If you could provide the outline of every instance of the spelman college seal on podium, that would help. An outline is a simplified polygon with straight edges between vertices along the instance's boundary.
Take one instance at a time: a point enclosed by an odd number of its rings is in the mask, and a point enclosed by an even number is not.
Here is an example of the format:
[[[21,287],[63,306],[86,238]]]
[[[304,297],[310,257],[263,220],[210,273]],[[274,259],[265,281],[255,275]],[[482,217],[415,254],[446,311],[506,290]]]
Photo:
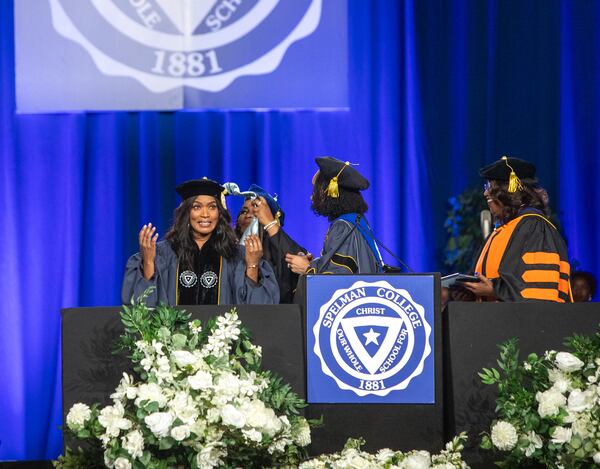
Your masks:
[[[82,0],[50,0],[53,28],[61,35],[77,43],[86,50],[100,71],[107,75],[133,78],[155,94],[186,85],[201,90],[216,92],[225,89],[238,77],[271,73],[277,68],[291,45],[314,32],[321,19],[321,0]]]
[[[339,389],[351,391],[357,396],[387,396],[394,391],[405,390],[415,378],[423,373],[426,361],[432,354],[432,326],[428,321],[424,306],[415,301],[407,289],[393,287],[387,280],[373,282],[356,281],[348,288],[338,289],[320,306],[318,317],[312,328],[314,342],[313,353],[319,360],[322,373],[332,379]]]

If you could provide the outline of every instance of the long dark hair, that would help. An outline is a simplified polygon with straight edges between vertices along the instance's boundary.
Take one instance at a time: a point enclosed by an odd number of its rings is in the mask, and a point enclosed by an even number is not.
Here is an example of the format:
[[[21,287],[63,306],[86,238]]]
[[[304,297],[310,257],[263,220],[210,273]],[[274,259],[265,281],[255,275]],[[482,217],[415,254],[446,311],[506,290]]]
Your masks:
[[[502,222],[505,223],[516,217],[519,211],[525,208],[533,208],[540,211],[548,217],[550,213],[548,203],[549,201],[547,192],[533,179],[521,179],[523,189],[512,193],[508,191],[508,182],[490,181],[490,185],[488,191],[489,196],[499,202],[502,207]]]
[[[165,237],[170,243],[180,262],[189,265],[193,265],[194,254],[197,252],[198,248],[193,236],[193,231],[189,223],[189,215],[196,196],[184,200],[174,211],[173,220],[173,224],[167,233]],[[234,232],[230,225],[231,221],[231,217],[227,209],[222,206],[219,200],[216,199],[219,216],[216,227],[210,238],[213,245],[218,254],[230,260],[234,258],[238,253],[237,246],[237,240]]]
[[[311,208],[318,215],[327,217],[330,222],[344,214],[353,213],[363,214],[368,210],[368,206],[364,199],[359,191],[352,191],[339,187],[339,198],[329,197],[326,192],[329,182],[319,171],[314,183]]]

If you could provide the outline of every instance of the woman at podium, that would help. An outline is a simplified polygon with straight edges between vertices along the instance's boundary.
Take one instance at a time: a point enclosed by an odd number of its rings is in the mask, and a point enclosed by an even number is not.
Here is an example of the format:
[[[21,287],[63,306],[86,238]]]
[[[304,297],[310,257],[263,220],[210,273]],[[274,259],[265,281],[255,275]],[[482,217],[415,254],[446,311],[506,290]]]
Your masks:
[[[480,277],[481,282],[463,282],[464,287],[474,293],[476,297],[490,301],[535,301],[572,302],[569,281],[570,269],[565,241],[556,228],[548,219],[548,197],[546,191],[537,182],[535,165],[523,160],[504,156],[499,160],[480,169],[480,175],[485,179],[484,194],[497,226],[493,233],[489,236],[477,260],[475,271]]]
[[[331,157],[320,157],[315,159],[319,169],[313,178],[312,210],[318,215],[327,217],[330,223],[320,257],[312,260],[306,256],[287,254],[286,259],[289,269],[300,274],[322,273],[333,274],[360,274],[381,272],[382,260],[376,243],[364,215],[368,207],[360,192],[369,187],[369,181],[363,176],[348,162],[344,162]]]
[[[146,302],[150,305],[161,303],[173,305],[220,304],[277,304],[279,300],[279,290],[272,267],[263,259],[262,243],[258,236],[248,236],[245,248],[238,245],[237,239],[230,225],[231,217],[224,203],[224,187],[214,181],[205,178],[184,182],[175,189],[183,200],[174,213],[174,222],[163,241],[157,242],[158,238],[155,227],[150,224],[143,226],[139,234],[140,252],[132,256],[127,262],[122,288],[122,302],[127,305],[151,286],[156,288]]]

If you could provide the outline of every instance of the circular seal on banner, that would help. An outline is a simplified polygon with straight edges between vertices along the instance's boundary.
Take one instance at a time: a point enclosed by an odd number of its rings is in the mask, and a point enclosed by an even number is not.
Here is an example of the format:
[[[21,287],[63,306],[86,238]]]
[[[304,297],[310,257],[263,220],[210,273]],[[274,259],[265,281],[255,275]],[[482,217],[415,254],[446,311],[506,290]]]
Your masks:
[[[163,92],[183,86],[214,92],[223,91],[238,77],[267,74],[277,69],[289,47],[294,43],[312,34],[320,23],[322,0],[295,0],[291,3],[272,0],[93,0],[86,1],[50,0],[53,27],[58,33],[82,46],[89,54],[100,71],[109,76],[132,77],[154,93]]]
[[[211,271],[207,271],[202,274],[200,279],[201,285],[205,288],[213,288],[217,283],[218,277],[216,273]]]
[[[195,272],[188,270],[184,270],[186,271],[181,272],[179,278],[181,285],[187,288],[191,288],[191,287],[195,286],[198,280],[197,276]]]
[[[427,322],[423,306],[415,302],[407,290],[395,288],[386,281],[370,282],[358,281],[349,288],[336,291],[327,303],[321,306],[318,319],[313,328],[315,341],[314,352],[320,358],[322,372],[334,379],[341,389],[350,390],[361,396],[371,395],[385,396],[392,391],[405,389],[411,380],[423,372],[425,360],[431,353],[430,339],[432,326]]]

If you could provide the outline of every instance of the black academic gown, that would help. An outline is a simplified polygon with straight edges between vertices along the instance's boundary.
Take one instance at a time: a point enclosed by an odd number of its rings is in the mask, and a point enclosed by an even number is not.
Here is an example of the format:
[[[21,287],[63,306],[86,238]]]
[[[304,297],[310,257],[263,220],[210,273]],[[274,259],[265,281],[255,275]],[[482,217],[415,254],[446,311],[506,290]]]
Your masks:
[[[341,219],[336,219],[331,224],[328,230],[324,243],[323,249],[319,258],[315,258],[310,264],[307,274],[315,273],[336,274],[363,274],[376,273],[380,272],[379,266],[374,254],[364,237],[357,228],[353,230],[353,224]],[[352,230],[352,232],[340,246],[340,243],[348,234]]]
[[[121,300],[123,304],[130,304],[132,299],[139,297],[148,287],[152,286],[156,288],[147,300],[149,307],[162,303],[174,306],[178,304],[178,260],[176,255],[168,241],[162,241],[157,244],[157,250],[155,262],[155,274],[150,280],[146,280],[143,275],[142,264],[142,255],[138,253],[130,257],[126,265],[125,274],[122,285]],[[259,282],[255,283],[246,276],[245,249],[240,245],[238,254],[234,260],[223,259],[219,287],[219,304],[279,304],[279,288],[273,270],[267,261],[262,258],[259,264]]]
[[[308,252],[297,243],[280,227],[278,233],[271,237],[265,232],[262,239],[263,249],[263,257],[272,265],[279,286],[280,296],[280,303],[292,303],[299,276],[289,269],[285,260],[286,253],[297,254],[300,252]]]
[[[566,246],[564,240],[556,228],[538,210],[528,209],[520,213],[517,217],[496,229],[488,238],[476,264],[475,270],[492,280],[496,297],[502,301],[539,301],[570,302],[571,298],[569,285],[570,271]]]

